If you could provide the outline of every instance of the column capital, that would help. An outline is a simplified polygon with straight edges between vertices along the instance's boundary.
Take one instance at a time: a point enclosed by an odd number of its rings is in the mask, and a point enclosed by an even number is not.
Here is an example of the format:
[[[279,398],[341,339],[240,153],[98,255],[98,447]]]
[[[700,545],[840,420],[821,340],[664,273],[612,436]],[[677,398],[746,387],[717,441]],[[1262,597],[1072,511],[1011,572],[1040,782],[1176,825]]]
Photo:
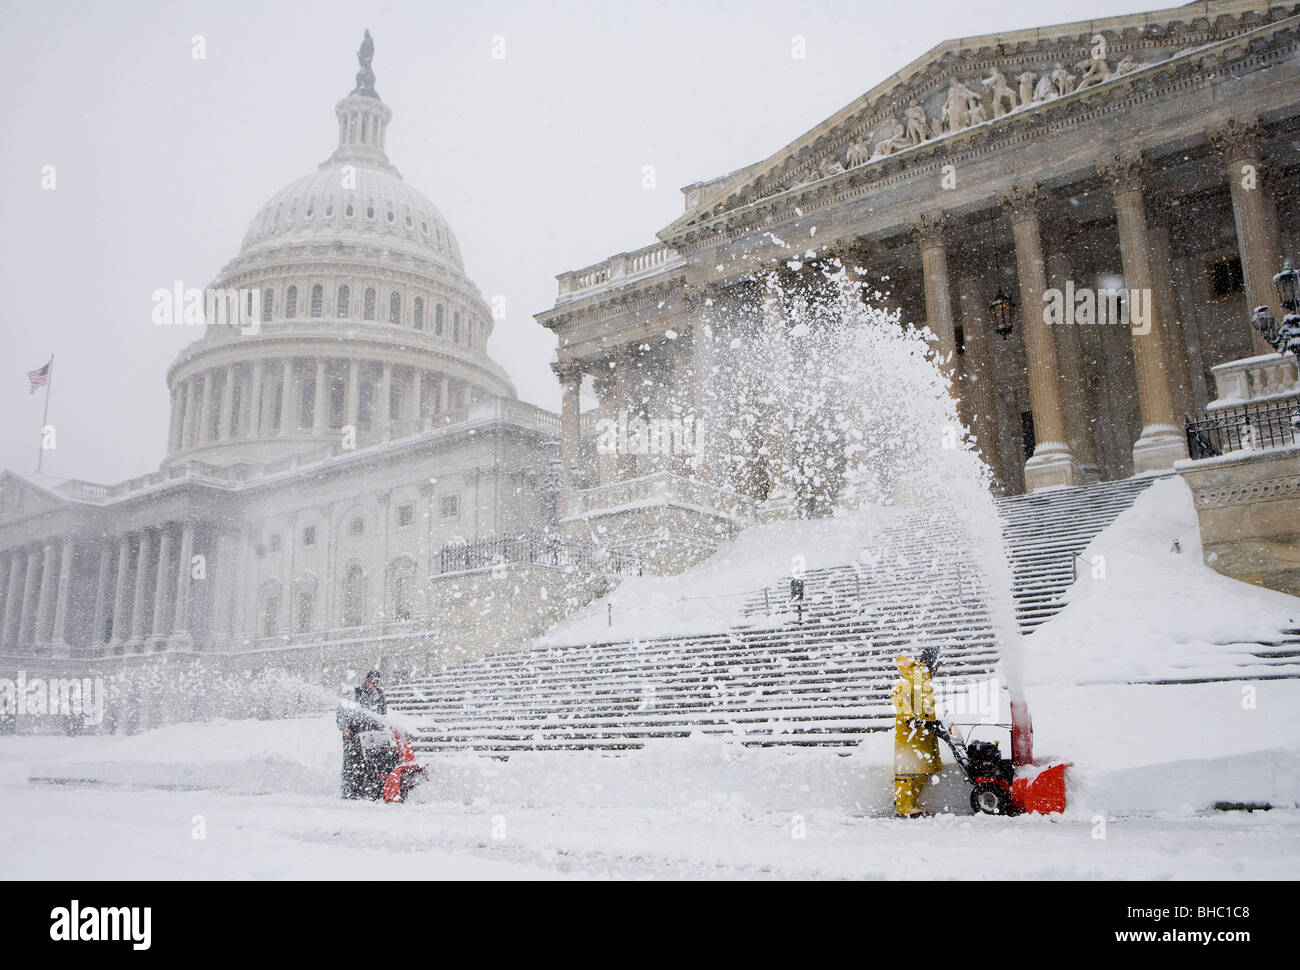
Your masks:
[[[1260,143],[1262,136],[1262,128],[1257,119],[1230,119],[1225,125],[1210,132],[1210,140],[1215,149],[1227,163],[1259,157]]]
[[[945,245],[945,235],[949,220],[943,210],[937,209],[921,214],[908,224],[909,231],[921,249],[930,249]]]
[[[569,384],[581,380],[584,371],[581,361],[571,360],[557,361],[549,365],[562,384]]]
[[[1148,164],[1139,151],[1129,151],[1107,157],[1098,162],[1097,171],[1113,192],[1140,191],[1144,177],[1148,169]]]
[[[1032,182],[1013,186],[998,194],[998,202],[1007,212],[1013,223],[1037,219],[1046,195],[1041,185]]]

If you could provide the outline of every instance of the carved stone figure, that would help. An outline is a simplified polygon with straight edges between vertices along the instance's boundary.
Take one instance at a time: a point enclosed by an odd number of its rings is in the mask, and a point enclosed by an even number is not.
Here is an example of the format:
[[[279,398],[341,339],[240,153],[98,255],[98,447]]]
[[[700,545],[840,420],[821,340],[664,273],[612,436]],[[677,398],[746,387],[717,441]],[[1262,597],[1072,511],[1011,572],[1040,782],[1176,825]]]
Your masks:
[[[849,146],[846,153],[846,162],[849,169],[867,163],[873,155],[867,145],[861,142],[857,142]]]
[[[889,129],[889,135],[876,143],[872,157],[887,156],[902,147],[906,147],[905,132],[903,125],[896,119],[891,119]]]
[[[1047,72],[1037,82],[1033,94],[1033,102],[1042,102],[1056,98],[1058,94],[1055,88],[1052,72]]]
[[[1051,76],[1054,87],[1059,97],[1068,94],[1074,91],[1075,78],[1059,63],[1052,72]]]
[[[826,158],[821,163],[819,167],[819,172],[822,177],[828,177],[842,173],[847,170],[838,160],[831,158]]]
[[[930,139],[929,121],[924,108],[918,102],[913,101],[904,113],[904,135],[909,145],[916,145]]]
[[[1079,82],[1076,90],[1082,90],[1101,83],[1109,79],[1111,74],[1108,62],[1103,57],[1094,57]]]
[[[1128,73],[1136,69],[1141,66],[1132,56],[1126,56],[1119,61],[1115,73],[1117,75]]]
[[[1016,92],[1010,87],[1004,74],[998,69],[994,68],[990,76],[983,81],[990,93],[989,104],[991,108],[993,118],[999,118],[1015,110],[1017,105]]]
[[[1025,71],[1016,77],[1019,84],[1019,99],[1021,105],[1028,105],[1032,103],[1034,99],[1034,84],[1037,76],[1031,71]]]
[[[942,116],[944,130],[954,132],[985,119],[982,108],[980,96],[955,78],[950,84]]]

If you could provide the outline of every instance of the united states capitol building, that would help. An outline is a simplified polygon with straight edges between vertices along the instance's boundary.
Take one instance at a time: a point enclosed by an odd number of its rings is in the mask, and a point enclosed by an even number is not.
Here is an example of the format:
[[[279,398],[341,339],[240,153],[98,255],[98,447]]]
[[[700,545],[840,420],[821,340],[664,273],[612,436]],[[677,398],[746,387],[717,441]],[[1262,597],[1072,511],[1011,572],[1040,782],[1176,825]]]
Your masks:
[[[253,219],[240,251],[211,286],[240,292],[260,327],[211,326],[168,369],[172,422],[160,471],[116,485],[46,481],[10,471],[0,481],[0,652],[9,666],[76,657],[102,664],[190,652],[270,659],[342,645],[375,654],[398,642],[415,651],[483,590],[445,586],[448,573],[472,585],[486,562],[447,550],[542,533],[601,543],[655,569],[680,569],[771,509],[781,470],[738,478],[726,462],[729,402],[712,390],[734,343],[763,325],[756,273],[808,274],[830,258],[887,283],[881,300],[930,332],[954,382],[963,419],[1006,495],[1183,470],[1189,455],[1187,421],[1230,406],[1297,398],[1295,360],[1274,355],[1249,326],[1254,306],[1284,315],[1272,278],[1297,253],[1300,192],[1300,5],[1259,0],[1205,0],[1169,10],[943,42],[768,158],[684,189],[684,212],[644,247],[560,274],[557,301],[536,319],[557,336],[561,415],[524,404],[485,349],[494,319],[464,268],[455,236],[431,202],[404,182],[383,151],[391,112],[376,93],[366,59],[355,90],[337,104],[338,148],[318,169],[277,193]],[[1259,540],[1242,576],[1267,583],[1296,541],[1297,458],[1286,456],[1203,481],[1186,471],[1201,511],[1232,522],[1229,536],[1202,535],[1232,563],[1232,543]],[[696,421],[695,456],[601,450],[600,429],[687,415]],[[1052,322],[1039,311],[1057,294],[1103,293],[1085,319]],[[1245,536],[1233,514],[1247,502],[1266,536]],[[1124,325],[1105,325],[1105,294]]]

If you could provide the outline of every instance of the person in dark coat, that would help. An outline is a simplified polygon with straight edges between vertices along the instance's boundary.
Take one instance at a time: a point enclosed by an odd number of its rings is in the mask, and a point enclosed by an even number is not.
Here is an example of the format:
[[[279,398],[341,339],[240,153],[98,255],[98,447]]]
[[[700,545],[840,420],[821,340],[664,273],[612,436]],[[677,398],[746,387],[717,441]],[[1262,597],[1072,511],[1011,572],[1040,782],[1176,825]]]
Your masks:
[[[358,735],[362,732],[383,729],[384,723],[363,713],[369,711],[379,715],[387,714],[386,698],[381,686],[378,671],[370,670],[362,684],[354,689],[355,708],[341,707],[336,716],[336,722],[343,738],[343,758],[341,784],[343,799],[375,797],[375,778],[369,777],[376,772],[367,770],[367,765]]]

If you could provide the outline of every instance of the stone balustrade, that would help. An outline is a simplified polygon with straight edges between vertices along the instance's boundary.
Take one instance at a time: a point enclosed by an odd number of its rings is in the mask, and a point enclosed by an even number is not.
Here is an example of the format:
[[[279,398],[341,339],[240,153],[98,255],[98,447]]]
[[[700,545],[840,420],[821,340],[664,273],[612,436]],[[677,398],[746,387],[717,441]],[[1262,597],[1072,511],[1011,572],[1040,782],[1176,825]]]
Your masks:
[[[1300,397],[1300,372],[1295,355],[1270,353],[1223,363],[1210,368],[1214,377],[1218,398],[1207,405],[1207,410],[1213,411],[1245,404]]]

